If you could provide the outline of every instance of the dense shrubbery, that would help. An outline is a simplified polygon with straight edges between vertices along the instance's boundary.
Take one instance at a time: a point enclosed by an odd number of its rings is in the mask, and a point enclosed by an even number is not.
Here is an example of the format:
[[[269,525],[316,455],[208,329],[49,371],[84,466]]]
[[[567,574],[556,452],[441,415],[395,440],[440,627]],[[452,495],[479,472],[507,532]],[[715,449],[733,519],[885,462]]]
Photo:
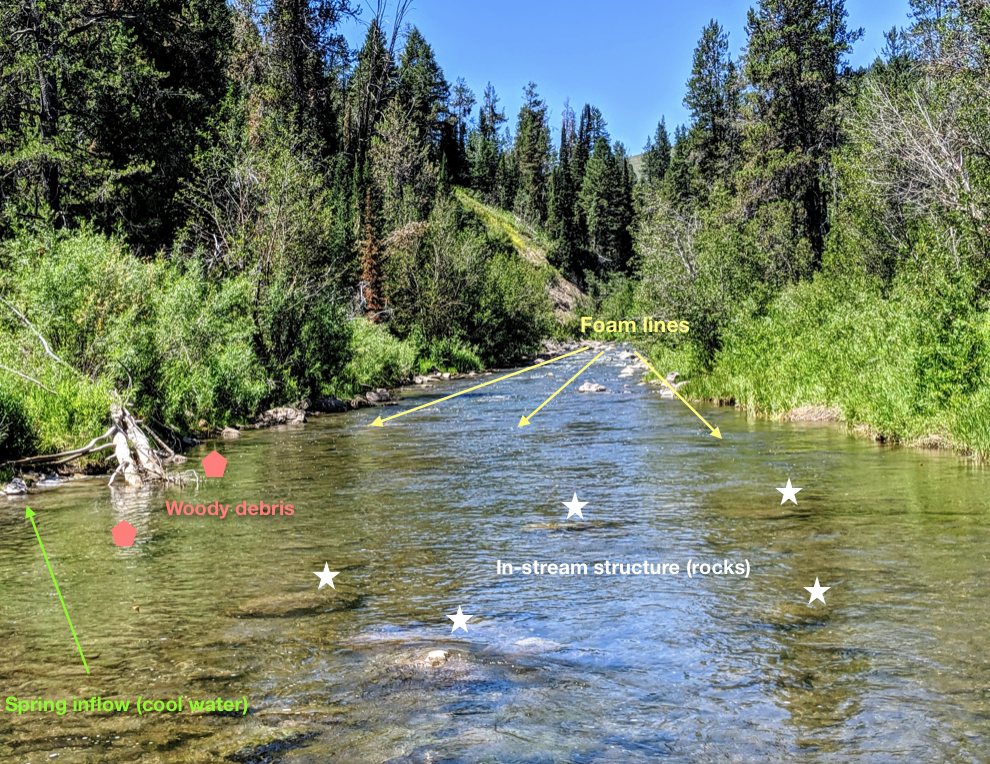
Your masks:
[[[656,342],[651,351],[660,366],[694,375],[688,390],[695,396],[735,400],[752,410],[778,415],[804,405],[835,407],[847,422],[866,424],[877,436],[959,446],[989,454],[988,303],[990,264],[986,223],[990,210],[990,156],[984,136],[990,122],[986,11],[974,5],[913,3],[911,28],[889,33],[887,51],[869,70],[853,74],[842,61],[857,33],[845,30],[843,5],[803,0],[796,5],[764,0],[749,16],[747,53],[737,67],[726,56],[718,24],[706,28],[698,47],[687,102],[694,124],[678,133],[662,182],[645,189],[636,240],[640,265],[634,312],[670,314],[691,320],[691,334]],[[744,72],[749,90],[737,90],[731,72]]]

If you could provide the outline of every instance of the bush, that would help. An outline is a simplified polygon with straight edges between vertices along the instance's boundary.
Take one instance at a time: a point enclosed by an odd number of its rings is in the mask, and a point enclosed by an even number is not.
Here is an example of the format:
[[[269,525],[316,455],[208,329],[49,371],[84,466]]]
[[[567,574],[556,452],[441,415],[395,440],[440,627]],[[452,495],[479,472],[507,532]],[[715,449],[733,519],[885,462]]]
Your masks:
[[[0,392],[0,462],[16,459],[33,453],[35,446],[35,437],[31,430],[29,419],[23,404],[13,396],[9,390],[3,388]]]
[[[412,346],[395,338],[382,326],[363,319],[356,319],[352,322],[352,332],[349,350],[349,359],[341,373],[331,387],[333,394],[343,398],[348,398],[366,388],[385,387],[411,375],[416,355]]]
[[[471,346],[455,338],[435,339],[428,343],[423,343],[422,338],[417,336],[417,364],[421,374],[427,374],[434,368],[453,373],[462,373],[473,370],[481,370],[484,366],[482,360]]]

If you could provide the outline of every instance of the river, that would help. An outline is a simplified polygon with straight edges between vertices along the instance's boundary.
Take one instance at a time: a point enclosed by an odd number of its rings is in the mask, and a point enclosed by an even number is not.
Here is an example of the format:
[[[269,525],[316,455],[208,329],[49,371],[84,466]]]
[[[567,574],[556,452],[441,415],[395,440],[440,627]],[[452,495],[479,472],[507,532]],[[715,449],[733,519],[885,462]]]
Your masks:
[[[80,480],[24,499],[0,499],[0,674],[4,698],[131,700],[129,712],[4,712],[0,719],[0,761],[143,762],[528,762],[982,762],[990,761],[990,671],[987,471],[952,455],[880,446],[833,425],[782,423],[750,418],[730,408],[697,407],[724,436],[718,441],[686,406],[618,374],[624,364],[613,349],[521,429],[515,425],[586,362],[581,354],[372,428],[369,422],[470,386],[469,379],[408,391],[400,407],[312,418],[305,426],[246,432],[239,440],[211,442],[188,454],[192,465],[215,447],[229,459],[225,476],[180,488],[108,489],[105,480]],[[136,699],[248,699],[248,714],[134,713]],[[92,673],[86,676],[24,506],[29,503]],[[588,563],[588,575],[498,574],[496,563]],[[680,575],[595,575],[592,565],[678,562]],[[167,515],[165,500],[229,504],[228,518]],[[686,561],[749,563],[746,575],[684,575]],[[239,501],[293,504],[294,516],[244,517],[232,514]],[[109,530],[123,519],[138,529],[133,547],[114,547]],[[583,518],[565,519],[573,493],[585,502]],[[337,573],[333,588],[316,589],[325,563]],[[783,506],[778,490],[789,478],[801,491]],[[450,632],[458,607],[471,616],[467,631]],[[576,393],[586,378],[606,385],[604,394]],[[807,590],[817,579],[830,590],[811,606]],[[450,654],[439,667],[422,663],[434,649]]]

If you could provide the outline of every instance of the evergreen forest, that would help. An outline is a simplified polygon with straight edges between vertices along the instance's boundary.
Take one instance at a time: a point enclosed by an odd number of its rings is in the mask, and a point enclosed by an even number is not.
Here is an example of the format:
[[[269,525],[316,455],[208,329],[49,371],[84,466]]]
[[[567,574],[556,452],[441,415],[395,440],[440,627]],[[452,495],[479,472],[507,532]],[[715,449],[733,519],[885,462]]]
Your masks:
[[[658,112],[656,132],[634,150],[611,138],[606,115],[592,104],[547,104],[532,81],[510,95],[445,73],[407,0],[364,7],[347,0],[159,0],[6,0],[0,8],[0,461],[75,447],[104,431],[111,403],[122,394],[143,418],[189,435],[248,420],[267,408],[325,396],[349,397],[433,370],[464,372],[512,363],[539,350],[544,339],[580,338],[579,317],[689,321],[689,334],[594,337],[636,341],[659,369],[680,371],[688,398],[714,400],[773,416],[839,420],[879,439],[990,454],[990,4],[984,0],[911,0],[910,14],[871,66],[854,70],[848,60],[863,31],[850,26],[843,0],[760,0],[747,13],[744,40],[732,40],[716,18],[701,29],[683,96],[689,123],[670,127]],[[341,29],[358,17],[366,38],[352,49]]]

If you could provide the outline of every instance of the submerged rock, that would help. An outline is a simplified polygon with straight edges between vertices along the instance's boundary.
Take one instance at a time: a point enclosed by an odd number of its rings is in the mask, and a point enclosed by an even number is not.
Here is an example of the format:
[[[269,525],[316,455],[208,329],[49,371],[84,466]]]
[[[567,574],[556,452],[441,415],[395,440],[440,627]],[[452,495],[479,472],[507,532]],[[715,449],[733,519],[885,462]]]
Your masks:
[[[301,410],[291,407],[281,407],[268,410],[258,415],[255,421],[255,425],[260,428],[278,425],[291,424],[300,424],[305,423],[306,419],[305,412]]]
[[[589,393],[606,392],[606,387],[600,384],[591,382],[587,382],[578,387],[578,392]]]
[[[326,594],[315,591],[277,594],[254,599],[228,611],[228,615],[239,618],[283,618],[316,615],[324,612],[354,609],[360,605],[362,598],[358,595],[351,595],[336,593]]]
[[[15,478],[3,487],[3,491],[7,496],[28,494],[28,487],[24,480],[19,478]]]

